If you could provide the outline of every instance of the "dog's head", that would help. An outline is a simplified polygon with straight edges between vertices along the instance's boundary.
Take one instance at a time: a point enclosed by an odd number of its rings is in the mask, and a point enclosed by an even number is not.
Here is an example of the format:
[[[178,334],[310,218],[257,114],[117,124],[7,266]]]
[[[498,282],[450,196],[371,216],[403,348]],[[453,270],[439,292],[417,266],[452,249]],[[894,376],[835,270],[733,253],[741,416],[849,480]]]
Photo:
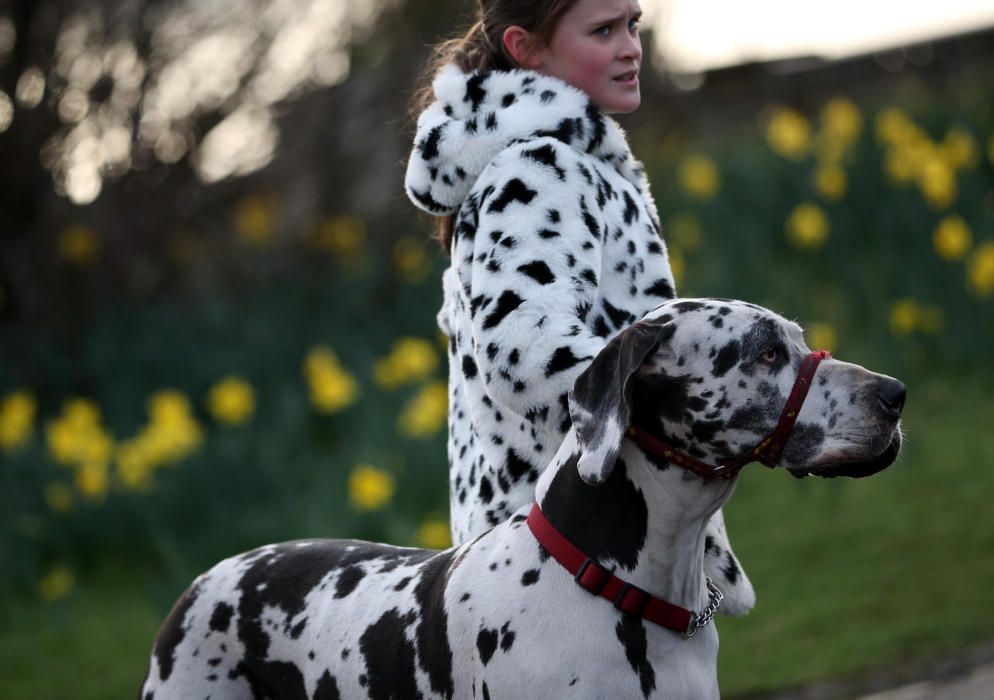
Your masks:
[[[748,452],[775,427],[795,381],[802,360],[809,352],[799,326],[766,309],[740,301],[711,299],[667,301],[610,342],[577,380],[570,398],[570,412],[583,453],[579,463],[580,474],[591,485],[608,478],[628,427],[633,424],[665,439],[680,450],[710,464],[720,464]],[[901,446],[900,417],[906,389],[899,381],[838,360],[822,360],[779,464],[796,476],[868,476],[894,463]]]

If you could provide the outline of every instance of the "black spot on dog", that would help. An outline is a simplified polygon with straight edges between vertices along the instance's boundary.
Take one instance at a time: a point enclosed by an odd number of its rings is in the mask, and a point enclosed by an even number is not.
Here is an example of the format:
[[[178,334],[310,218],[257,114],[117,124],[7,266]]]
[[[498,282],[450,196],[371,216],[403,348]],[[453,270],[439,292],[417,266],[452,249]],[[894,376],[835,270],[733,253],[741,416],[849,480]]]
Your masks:
[[[731,552],[725,552],[723,565],[721,568],[721,572],[728,583],[734,585],[740,577],[741,571]]]
[[[487,665],[492,657],[497,648],[499,639],[497,630],[482,628],[478,634],[477,641],[477,648],[483,664]]]
[[[423,550],[400,550],[384,545],[352,541],[315,541],[284,544],[247,554],[256,558],[239,581],[237,588],[241,593],[238,608],[238,636],[245,648],[244,666],[250,673],[259,673],[257,666],[263,664],[268,655],[270,639],[262,623],[263,612],[267,607],[278,608],[286,617],[286,634],[290,633],[290,621],[304,611],[306,597],[329,572],[373,559],[383,559],[386,564],[419,563],[435,553]]]
[[[646,537],[648,516],[647,506],[643,495],[628,478],[624,461],[619,459],[605,482],[598,486],[591,486],[582,480],[577,469],[578,455],[574,455],[557,471],[542,502],[542,510],[550,522],[590,558],[600,562],[610,559],[629,570],[635,567]]]
[[[784,459],[794,464],[805,464],[816,454],[821,447],[825,439],[824,429],[817,425],[805,423],[796,423],[784,450]]]
[[[738,341],[733,340],[724,345],[718,352],[714,360],[712,370],[713,376],[718,377],[722,377],[740,361],[740,347]]]
[[[234,608],[230,605],[223,602],[218,602],[214,609],[209,624],[210,630],[218,632],[227,632],[231,621],[231,618],[234,613]]]
[[[418,691],[415,672],[415,662],[416,654],[414,646],[407,638],[405,629],[413,620],[413,615],[402,616],[398,609],[394,608],[386,612],[360,635],[360,650],[364,658],[369,694],[371,698],[386,700],[394,698],[421,698],[422,694]]]
[[[334,597],[337,599],[346,597],[355,589],[358,584],[365,576],[365,572],[360,566],[352,565],[342,570],[337,579]]]
[[[626,657],[632,668],[638,676],[643,694],[647,699],[655,688],[655,673],[647,657],[647,639],[644,624],[640,619],[625,615],[616,626],[616,633],[618,638],[625,650]]]
[[[522,576],[521,582],[522,586],[527,586],[535,584],[539,580],[540,574],[540,570],[536,569],[531,569],[524,572]]]
[[[682,301],[673,305],[673,308],[680,314],[688,313],[691,312],[706,308],[704,303],[697,301]]]
[[[313,696],[313,700],[340,700],[341,696],[338,688],[336,679],[326,670],[319,680]]]
[[[400,591],[404,589],[411,581],[411,577],[405,577],[394,586],[394,591]]]
[[[176,649],[185,637],[186,631],[183,625],[187,614],[199,595],[199,590],[198,586],[193,586],[184,593],[174,606],[164,622],[156,639],[153,652],[157,658],[159,666],[160,680],[165,681],[170,677],[174,666]]]
[[[453,563],[453,552],[441,552],[422,566],[420,578],[414,590],[415,598],[420,608],[420,621],[416,629],[416,636],[419,666],[428,676],[432,690],[450,699],[454,692],[454,682],[452,674],[452,653],[448,641],[448,621],[444,603],[446,585]]]
[[[510,622],[506,622],[501,629],[501,636],[500,647],[503,652],[507,653],[512,647],[517,634],[509,629]]]

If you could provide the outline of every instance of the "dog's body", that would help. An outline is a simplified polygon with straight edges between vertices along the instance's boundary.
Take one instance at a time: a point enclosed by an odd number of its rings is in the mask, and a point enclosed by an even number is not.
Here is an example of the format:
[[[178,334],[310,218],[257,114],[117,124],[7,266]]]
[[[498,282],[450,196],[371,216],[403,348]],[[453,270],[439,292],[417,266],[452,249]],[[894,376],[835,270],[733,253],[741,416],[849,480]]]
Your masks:
[[[717,697],[717,636],[714,625],[705,626],[691,639],[635,616],[620,613],[608,601],[590,594],[539,544],[525,522],[525,509],[470,543],[441,552],[344,541],[304,541],[268,546],[224,561],[197,579],[176,605],[156,639],[143,698],[291,697],[296,698]],[[537,485],[537,500],[549,521],[591,559],[657,597],[698,612],[709,602],[703,574],[708,519],[733,493],[735,480],[707,481],[670,466],[623,437],[629,423],[663,435],[695,457],[715,462],[745,452],[775,424],[805,349],[799,328],[766,310],[742,303],[709,300],[666,303],[607,346],[578,381],[570,402],[574,426]],[[864,474],[881,469],[895,459],[900,443],[898,421],[904,391],[899,382],[838,361],[824,362],[780,463],[794,474]]]

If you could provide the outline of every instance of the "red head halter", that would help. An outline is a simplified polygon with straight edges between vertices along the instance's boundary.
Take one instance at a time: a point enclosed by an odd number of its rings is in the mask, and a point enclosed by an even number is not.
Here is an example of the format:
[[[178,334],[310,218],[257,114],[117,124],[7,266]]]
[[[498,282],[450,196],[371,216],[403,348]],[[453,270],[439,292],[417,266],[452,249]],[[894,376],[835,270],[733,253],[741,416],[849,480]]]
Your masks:
[[[769,467],[774,467],[778,464],[802,406],[810,388],[811,380],[821,361],[832,356],[827,350],[812,351],[803,361],[793,387],[775,428],[753,448],[741,456],[718,466],[710,465],[682,452],[664,441],[634,426],[629,428],[627,435],[642,449],[666,460],[674,465],[691,471],[705,479],[731,479],[747,464],[758,461]]]

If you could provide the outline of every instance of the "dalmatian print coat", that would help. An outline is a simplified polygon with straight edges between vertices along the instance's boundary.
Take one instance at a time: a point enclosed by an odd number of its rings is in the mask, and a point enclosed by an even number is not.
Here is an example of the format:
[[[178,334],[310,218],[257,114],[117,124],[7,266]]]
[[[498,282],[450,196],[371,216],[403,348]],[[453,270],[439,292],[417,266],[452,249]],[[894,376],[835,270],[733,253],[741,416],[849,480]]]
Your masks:
[[[449,268],[443,276],[444,302],[437,321],[449,339],[450,395],[449,451],[453,539],[461,543],[496,525],[533,498],[535,480],[556,451],[570,426],[566,397],[575,380],[607,341],[675,292],[657,212],[640,164],[632,156],[622,129],[593,105],[585,93],[555,78],[528,71],[462,74],[454,65],[441,70],[434,83],[435,101],[420,117],[406,176],[406,191],[415,205],[434,215],[457,214]]]

